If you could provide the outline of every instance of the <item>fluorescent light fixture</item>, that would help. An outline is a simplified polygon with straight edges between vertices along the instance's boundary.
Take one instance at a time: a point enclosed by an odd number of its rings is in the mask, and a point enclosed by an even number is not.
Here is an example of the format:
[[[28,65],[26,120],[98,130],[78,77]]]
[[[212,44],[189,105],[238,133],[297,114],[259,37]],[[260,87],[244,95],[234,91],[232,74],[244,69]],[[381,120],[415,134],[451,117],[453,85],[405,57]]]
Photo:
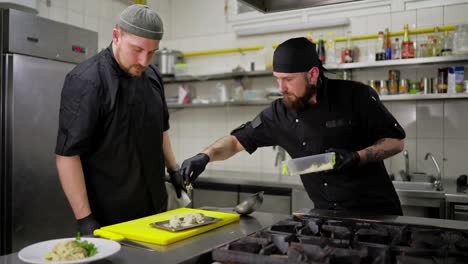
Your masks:
[[[236,28],[235,31],[238,36],[246,36],[262,34],[274,33],[292,31],[301,30],[305,30],[321,28],[337,26],[348,25],[350,22],[349,18],[330,18],[332,19],[314,20],[304,22],[274,25],[259,26],[255,26],[255,23],[252,24],[243,28]]]

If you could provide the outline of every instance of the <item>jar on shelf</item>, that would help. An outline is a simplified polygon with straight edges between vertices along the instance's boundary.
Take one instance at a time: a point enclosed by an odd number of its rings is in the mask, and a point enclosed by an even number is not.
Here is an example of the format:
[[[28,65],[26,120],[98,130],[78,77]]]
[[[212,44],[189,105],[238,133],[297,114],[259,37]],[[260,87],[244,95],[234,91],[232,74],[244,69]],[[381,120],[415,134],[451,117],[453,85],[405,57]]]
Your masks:
[[[389,93],[388,87],[387,84],[387,80],[380,80],[379,91],[380,95],[388,95]]]
[[[453,44],[453,54],[468,54],[468,25],[466,24],[460,24],[462,25],[457,25],[457,29],[454,33]]]
[[[389,94],[393,95],[398,94],[398,84],[397,80],[389,80],[388,83],[388,90]]]
[[[379,87],[377,83],[377,81],[373,80],[369,80],[368,82],[369,86],[373,88],[378,94],[379,92]]]
[[[415,53],[414,44],[412,41],[407,41],[409,42],[403,42],[402,45],[402,59],[414,58],[415,57]]]
[[[398,92],[400,94],[407,94],[408,92],[408,81],[405,79],[401,79],[399,83],[399,87]]]
[[[437,81],[438,79],[437,88],[437,92],[440,93],[447,93],[448,89],[448,68],[444,67],[446,68],[439,68],[438,71],[438,76]]]
[[[388,79],[391,80],[396,80],[398,82],[400,79],[400,71],[398,70],[389,70],[388,75]]]
[[[433,93],[431,79],[427,77],[423,77],[421,80],[420,86],[420,90],[425,94],[428,94]]]
[[[409,93],[412,94],[419,94],[421,92],[420,87],[420,81],[416,80],[411,80],[413,81],[409,81]]]

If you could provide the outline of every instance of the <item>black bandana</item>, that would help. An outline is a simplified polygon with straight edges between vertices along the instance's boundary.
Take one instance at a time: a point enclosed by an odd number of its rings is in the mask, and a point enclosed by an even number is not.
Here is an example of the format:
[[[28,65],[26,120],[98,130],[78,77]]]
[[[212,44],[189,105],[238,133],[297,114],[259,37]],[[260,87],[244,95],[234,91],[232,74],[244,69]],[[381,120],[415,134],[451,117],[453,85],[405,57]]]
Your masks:
[[[293,38],[286,41],[280,44],[276,49],[274,53],[273,60],[273,71],[276,72],[289,73],[304,72],[308,72],[311,68],[315,66],[321,68],[321,64],[318,58],[316,50],[316,45],[304,37],[298,38]]]

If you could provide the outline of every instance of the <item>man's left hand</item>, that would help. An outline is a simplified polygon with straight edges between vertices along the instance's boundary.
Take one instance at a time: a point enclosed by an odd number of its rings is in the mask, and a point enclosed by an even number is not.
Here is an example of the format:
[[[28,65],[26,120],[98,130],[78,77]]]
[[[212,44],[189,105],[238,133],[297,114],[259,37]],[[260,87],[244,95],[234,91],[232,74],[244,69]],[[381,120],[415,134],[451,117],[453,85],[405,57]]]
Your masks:
[[[170,177],[170,180],[176,192],[177,198],[181,198],[182,192],[182,190],[186,192],[187,191],[184,184],[184,180],[182,176],[179,171],[180,170],[169,171],[168,169],[168,173]]]
[[[335,152],[335,161],[334,170],[337,171],[344,171],[358,166],[360,162],[360,158],[359,154],[355,151],[347,151],[349,150],[331,148],[331,149],[326,150],[326,152]]]

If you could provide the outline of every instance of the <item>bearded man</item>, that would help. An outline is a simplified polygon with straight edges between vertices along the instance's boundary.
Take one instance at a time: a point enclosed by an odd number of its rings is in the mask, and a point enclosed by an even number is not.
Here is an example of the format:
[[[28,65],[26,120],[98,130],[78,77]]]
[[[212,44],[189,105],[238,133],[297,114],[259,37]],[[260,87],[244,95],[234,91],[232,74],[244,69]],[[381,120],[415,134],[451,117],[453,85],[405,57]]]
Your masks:
[[[143,5],[131,5],[121,13],[112,32],[112,42],[109,47],[90,59],[76,66],[66,77],[62,91],[59,118],[59,128],[56,147],[56,163],[61,184],[77,220],[79,231],[84,235],[88,235],[101,226],[114,224],[166,211],[168,197],[165,185],[165,166],[179,197],[182,187],[182,179],[179,174],[169,138],[169,115],[164,94],[163,82],[158,69],[151,64],[154,54],[159,48],[160,41],[163,35],[163,22],[156,12]]]
[[[332,171],[301,175],[302,183],[316,209],[337,210],[355,213],[378,215],[403,215],[399,199],[384,166],[383,160],[402,151],[404,147],[405,132],[395,119],[380,101],[376,92],[370,87],[361,83],[352,81],[329,79],[324,74],[325,69],[318,58],[315,45],[305,38],[292,38],[280,44],[273,54],[273,74],[277,81],[282,98],[273,102],[255,118],[233,130],[230,135],[219,140],[201,152],[183,162],[180,172],[187,181],[194,182],[204,170],[208,162],[224,160],[244,150],[251,154],[259,147],[278,145],[287,151],[293,159],[328,152],[335,152],[337,160]]]

